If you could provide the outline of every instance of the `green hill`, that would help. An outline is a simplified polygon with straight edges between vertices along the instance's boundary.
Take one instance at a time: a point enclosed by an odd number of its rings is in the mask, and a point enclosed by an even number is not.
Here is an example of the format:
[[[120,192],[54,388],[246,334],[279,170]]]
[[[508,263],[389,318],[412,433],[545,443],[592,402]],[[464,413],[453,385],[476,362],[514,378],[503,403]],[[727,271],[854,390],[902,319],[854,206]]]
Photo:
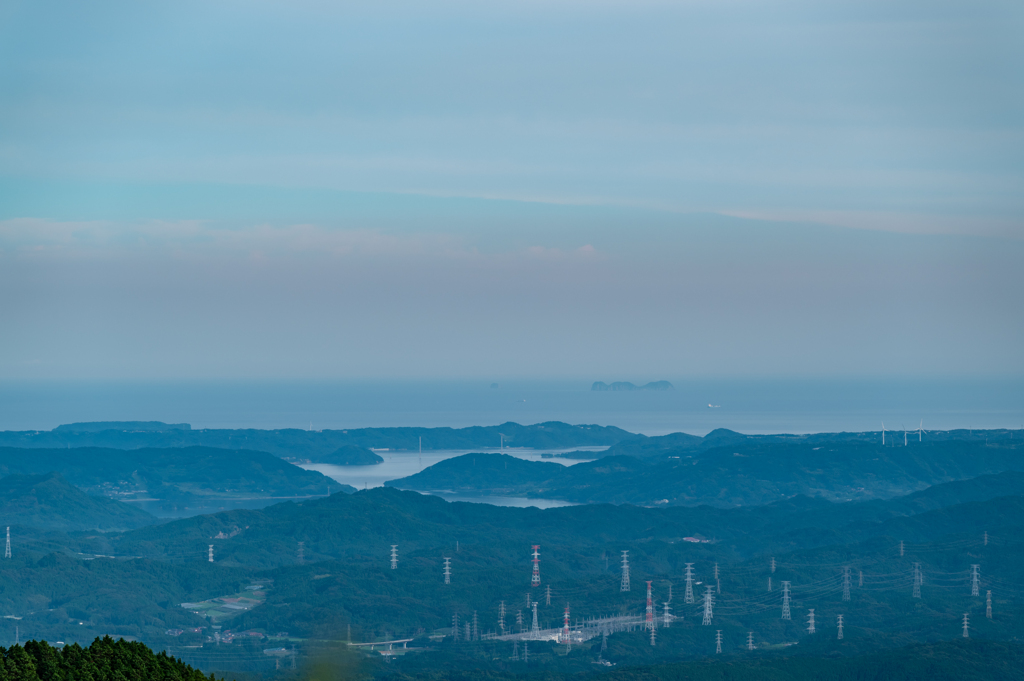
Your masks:
[[[265,452],[219,449],[207,447],[155,448],[133,450],[87,447],[67,449],[20,449],[0,447],[0,474],[36,475],[56,471],[73,484],[92,494],[131,498],[142,497],[186,501],[193,498],[281,497],[325,495],[329,486],[338,489],[338,483],[315,471],[307,471]]]
[[[53,472],[43,475],[9,475],[0,480],[0,520],[6,524],[67,531],[82,530],[126,530],[153,524],[158,520],[149,513],[124,503],[104,497],[89,496],[66,481],[59,473]]]
[[[157,422],[102,422],[63,425],[49,432],[29,431],[0,431],[0,446],[31,448],[100,447],[123,449],[209,447],[267,452],[283,458],[324,462],[339,448],[348,445],[366,448],[410,450],[497,448],[503,443],[505,447],[544,448],[548,449],[611,445],[637,436],[615,427],[591,425],[573,425],[557,422],[522,425],[510,422],[494,426],[460,428],[368,428],[317,431],[294,429],[267,430],[255,429],[212,429],[192,430],[188,424],[169,425]]]
[[[321,463],[352,466],[355,465],[372,465],[382,463],[384,459],[369,449],[367,448],[354,445],[344,445],[329,455],[320,458]]]
[[[642,505],[688,505],[711,504],[723,507],[764,504],[800,494],[838,501],[889,498],[914,492],[930,485],[993,473],[1024,470],[1024,448],[1019,441],[993,444],[965,441],[914,442],[909,446],[885,446],[856,440],[821,444],[736,440],[731,432],[718,433],[714,440],[736,442],[656,459],[614,455],[566,467],[544,462],[513,463],[501,454],[469,454],[444,461],[407,478],[388,481],[389,486],[420,490],[450,490],[468,493],[561,499],[579,503],[628,503]]]

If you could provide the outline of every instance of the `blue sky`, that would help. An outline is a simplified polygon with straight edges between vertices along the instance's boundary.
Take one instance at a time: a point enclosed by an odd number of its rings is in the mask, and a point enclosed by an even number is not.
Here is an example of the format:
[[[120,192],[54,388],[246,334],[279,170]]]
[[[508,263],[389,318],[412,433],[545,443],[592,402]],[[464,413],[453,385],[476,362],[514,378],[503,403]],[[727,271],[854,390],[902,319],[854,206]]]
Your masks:
[[[0,319],[0,379],[113,378],[678,377],[692,375],[1022,375],[1024,229],[1024,10],[1014,2],[390,2],[374,3],[280,2],[0,2]]]

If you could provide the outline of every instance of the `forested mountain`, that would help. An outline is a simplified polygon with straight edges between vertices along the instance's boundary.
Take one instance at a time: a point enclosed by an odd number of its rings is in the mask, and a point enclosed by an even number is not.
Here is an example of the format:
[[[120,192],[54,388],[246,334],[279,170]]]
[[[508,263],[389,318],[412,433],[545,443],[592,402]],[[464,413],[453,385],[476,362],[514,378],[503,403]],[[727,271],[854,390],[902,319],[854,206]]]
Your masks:
[[[711,431],[704,437],[678,433],[661,436],[647,437],[640,435],[616,443],[605,452],[605,456],[625,455],[641,458],[663,458],[668,456],[690,454],[719,447],[760,447],[772,445],[807,445],[812,447],[847,442],[851,443],[884,444],[891,447],[925,441],[932,443],[951,442],[1024,444],[1024,430],[999,429],[995,430],[905,431],[885,431],[824,433],[802,434],[743,434],[727,429],[722,428]]]
[[[55,449],[23,449],[0,447],[0,475],[37,475],[55,471],[75,485],[92,494],[129,498],[144,496],[165,500],[186,501],[190,498],[244,496],[279,497],[325,495],[331,486],[336,490],[342,486],[318,472],[304,470],[265,452],[217,449],[208,447],[156,448],[129,450],[90,447]]]
[[[559,627],[567,604],[575,618],[644,614],[644,581],[651,580],[659,619],[668,601],[677,620],[659,631],[654,649],[643,631],[619,632],[610,637],[605,658],[621,665],[652,664],[714,654],[714,632],[720,629],[734,655],[752,630],[763,653],[774,658],[798,640],[803,651],[814,641],[805,633],[808,608],[816,608],[821,630],[834,629],[836,614],[847,616],[846,652],[858,655],[882,647],[958,637],[963,612],[971,613],[972,637],[1006,639],[1024,620],[1019,584],[1024,578],[1024,496],[1000,496],[1020,478],[1010,473],[944,485],[902,499],[842,504],[802,496],[761,507],[732,508],[692,507],[579,506],[545,510],[458,503],[388,488],[185,519],[113,535],[49,535],[36,541],[17,534],[14,559],[0,563],[0,609],[20,617],[21,632],[67,642],[104,634],[132,635],[214,670],[227,645],[240,668],[265,669],[275,661],[262,654],[267,636],[315,650],[316,642],[346,640],[350,628],[355,642],[409,637],[420,652],[394,660],[389,670],[413,675],[465,665],[498,673],[507,668],[511,642],[451,640],[450,625],[457,614],[465,624],[476,612],[481,632],[497,630],[499,603],[506,602],[506,626],[514,630],[517,612],[530,616],[525,595],[538,602],[539,626]],[[247,632],[251,646],[208,642],[214,624],[181,603],[230,603],[254,583],[266,595],[259,605],[217,622],[220,631]],[[547,670],[590,671],[601,642],[597,637],[564,658],[558,646],[531,641],[530,658]],[[994,620],[984,617],[985,598],[971,596],[970,567],[981,565],[981,591],[993,590]],[[714,627],[701,626],[701,597],[706,584],[715,586]],[[793,620],[779,620],[781,579],[791,582]],[[531,545],[540,545],[542,587],[530,589]],[[620,552],[628,550],[632,591],[620,591]],[[684,567],[693,564],[696,603],[684,603]],[[924,574],[921,600],[911,597],[915,561]],[[843,566],[851,568],[851,602],[842,601]],[[14,621],[1,620],[0,637],[13,636]],[[390,546],[398,545],[398,568],[389,568]],[[445,557],[451,561],[451,584],[443,583]],[[85,560],[66,553],[115,556]],[[207,546],[213,544],[214,562],[208,562]]]
[[[57,472],[40,475],[9,475],[0,479],[0,520],[9,525],[23,525],[41,529],[55,529],[67,531],[82,530],[101,530],[106,531],[131,529],[155,523],[157,519],[149,513],[124,503],[105,497],[89,496],[71,484]]]
[[[571,425],[559,422],[549,422],[526,426],[510,422],[495,426],[460,428],[368,428],[314,431],[295,429],[266,430],[254,429],[210,429],[194,430],[187,424],[155,424],[151,422],[121,422],[107,424],[115,427],[100,429],[91,423],[63,425],[51,431],[0,431],[0,446],[31,448],[99,447],[120,449],[208,447],[262,451],[290,459],[329,463],[331,455],[343,446],[408,450],[464,449],[510,447],[541,448],[565,448],[589,446],[606,446],[637,436],[615,427],[590,425]]]
[[[991,443],[958,441],[914,442],[904,446],[885,446],[856,440],[817,444],[746,440],[741,443],[655,459],[611,456],[566,467],[551,463],[518,461],[501,454],[468,454],[441,462],[412,476],[387,482],[389,486],[426,491],[445,490],[461,493],[540,497],[583,503],[630,503],[644,505],[686,505],[711,504],[725,507],[768,503],[799,494],[837,500],[885,498],[906,494],[937,483],[965,479],[989,473],[1024,470],[1024,440]]]

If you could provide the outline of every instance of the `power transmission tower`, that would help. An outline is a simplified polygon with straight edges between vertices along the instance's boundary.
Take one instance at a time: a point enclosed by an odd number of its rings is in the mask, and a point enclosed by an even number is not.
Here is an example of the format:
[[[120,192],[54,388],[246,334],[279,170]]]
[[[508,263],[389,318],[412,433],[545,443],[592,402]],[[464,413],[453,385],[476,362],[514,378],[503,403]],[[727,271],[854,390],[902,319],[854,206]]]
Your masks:
[[[518,638],[514,642],[514,647],[512,657],[511,659],[514,661],[519,661]]]
[[[843,640],[843,615],[839,614],[837,617],[837,625],[838,631],[837,640]]]
[[[652,595],[652,582],[647,580],[647,593],[646,610],[645,629],[653,630],[654,626],[654,613]]]
[[[771,592],[772,590],[772,577],[769,577],[768,580],[768,591]]]
[[[914,562],[913,565],[914,570],[913,595],[914,598],[921,598],[921,586],[922,580],[921,573],[920,562]]]
[[[566,645],[566,650],[568,654],[570,644],[569,619],[570,611],[568,605],[567,605],[564,611],[564,621],[562,635],[563,640]]]
[[[390,568],[393,570],[397,569],[398,560],[397,549],[397,545],[391,545]]]
[[[629,569],[628,560],[628,551],[622,551],[622,567],[620,587],[620,592],[630,592],[630,587]]]
[[[12,556],[11,550],[10,535],[10,530],[9,525],[6,529],[6,539],[5,558],[11,558]]]
[[[458,613],[453,614],[453,623],[452,627],[453,637],[453,641],[457,642],[459,639],[459,633],[460,631],[458,619]]]
[[[546,606],[550,606],[551,604],[551,588],[549,584],[546,588]]]
[[[964,613],[963,618],[963,638],[969,638],[969,617],[968,613]]]
[[[684,603],[691,604],[695,602],[693,590],[693,563],[686,563],[685,574],[685,581],[686,583],[684,595]]]
[[[479,635],[478,622],[477,611],[474,611],[473,615],[472,626],[472,641],[479,641]]]
[[[988,534],[986,530],[984,533],[983,545],[986,546],[987,546],[988,542]]]
[[[808,620],[808,628],[807,630],[809,634],[816,634],[814,613],[814,609],[809,609]]]
[[[535,638],[539,636],[539,629],[537,609],[537,602],[532,602],[532,629],[531,633]]]
[[[716,635],[716,654],[722,653],[722,634],[721,630],[717,630]]]
[[[525,595],[526,608],[527,606],[528,610],[531,606],[531,596],[529,592],[528,591]]]
[[[720,586],[719,569],[717,561],[714,566],[714,577],[716,581],[716,591],[719,595],[721,591]]]
[[[663,603],[663,626],[667,628],[670,627],[671,621],[672,619],[670,603],[671,602],[667,601]]]
[[[498,623],[501,635],[505,635],[505,615],[506,617],[505,601],[501,601],[499,607],[499,619]]]
[[[531,581],[531,586],[536,586],[540,585],[539,556],[539,545],[532,545],[533,553],[533,569]]]
[[[747,639],[747,647],[748,651],[753,651],[755,648],[753,641],[753,631],[749,631]]]
[[[446,557],[444,559],[444,583],[448,586],[450,583],[451,572],[450,565],[450,558]]]
[[[851,597],[850,593],[851,583],[850,567],[843,567],[843,590],[842,601],[850,601]]]
[[[980,595],[980,586],[979,582],[980,574],[980,565],[976,564],[971,564],[972,576],[972,593],[971,595],[976,597]]]
[[[297,549],[297,561],[300,565],[304,563],[304,541],[299,541]]]
[[[208,545],[208,562],[214,562],[214,545]]]
[[[790,603],[790,596],[789,591],[790,585],[790,581],[783,581],[783,599],[781,620],[791,620]]]
[[[990,589],[986,593],[986,617],[991,620],[992,618],[992,593]]]
[[[770,571],[773,575],[774,574],[776,570],[776,562],[774,557],[771,558]]]
[[[519,633],[523,633],[524,629],[524,621],[523,616],[521,610],[517,611],[516,622]]]
[[[704,596],[704,605],[702,625],[708,625],[712,624],[713,598],[714,600],[713,590],[711,586],[707,586],[705,595]]]

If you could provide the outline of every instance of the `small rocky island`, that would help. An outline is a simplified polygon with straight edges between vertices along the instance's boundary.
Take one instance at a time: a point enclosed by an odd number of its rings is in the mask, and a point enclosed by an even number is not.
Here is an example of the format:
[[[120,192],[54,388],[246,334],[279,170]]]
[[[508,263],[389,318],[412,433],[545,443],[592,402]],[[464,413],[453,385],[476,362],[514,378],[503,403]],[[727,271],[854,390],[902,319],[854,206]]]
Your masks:
[[[635,391],[639,390],[662,391],[673,390],[673,385],[667,381],[660,381],[650,382],[642,386],[638,386],[630,382],[614,382],[610,384],[599,381],[592,384],[591,391]]]
[[[370,449],[354,445],[344,445],[327,456],[323,457],[322,462],[337,465],[353,466],[364,465],[372,465],[384,462],[384,459]]]

